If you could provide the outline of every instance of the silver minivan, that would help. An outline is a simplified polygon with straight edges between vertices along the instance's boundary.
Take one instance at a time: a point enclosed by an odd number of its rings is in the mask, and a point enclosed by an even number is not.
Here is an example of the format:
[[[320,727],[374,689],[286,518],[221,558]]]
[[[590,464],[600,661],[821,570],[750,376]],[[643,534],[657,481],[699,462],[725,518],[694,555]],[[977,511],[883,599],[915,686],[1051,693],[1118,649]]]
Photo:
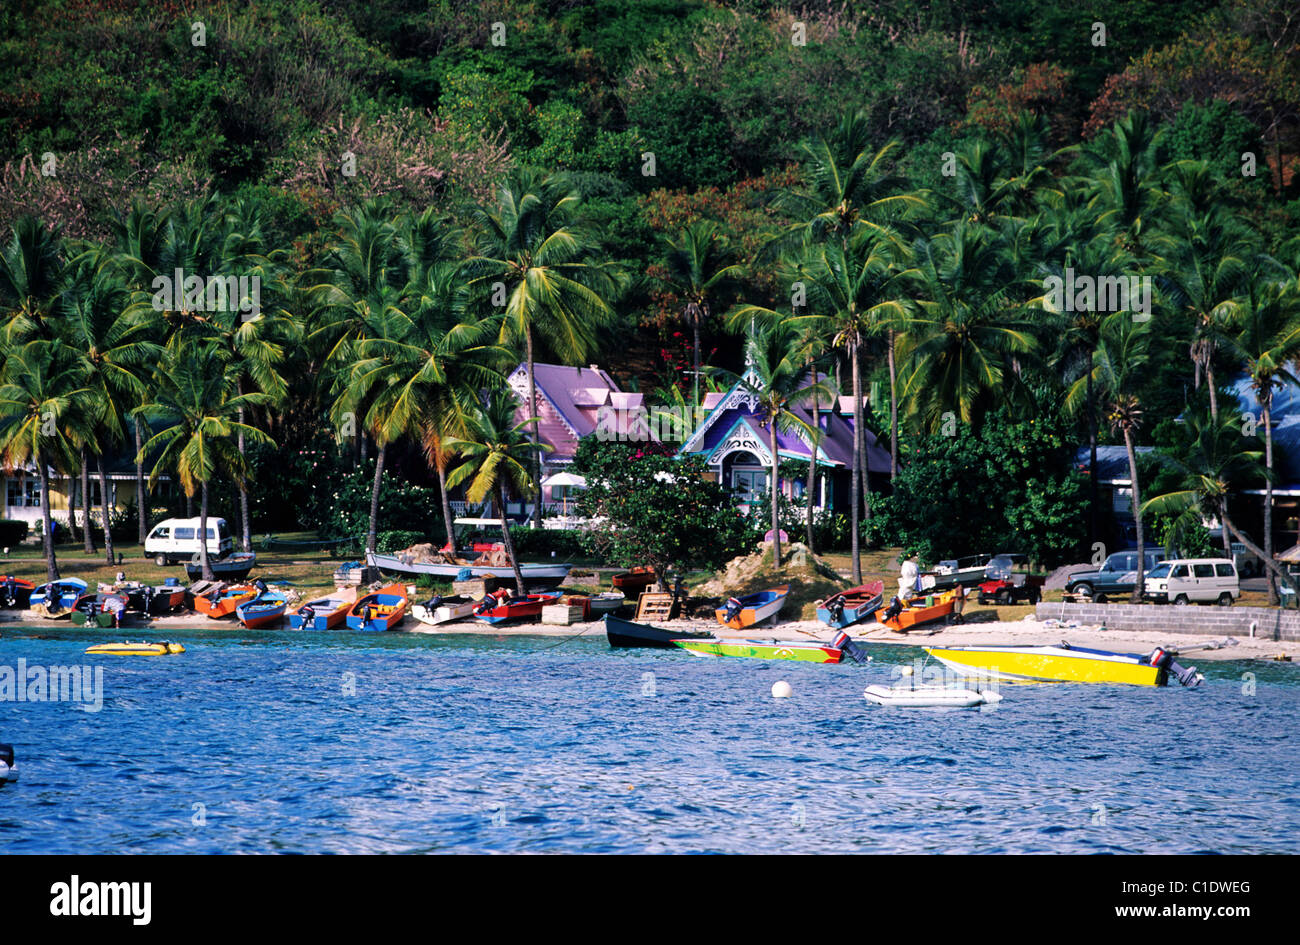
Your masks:
[[[190,561],[199,551],[199,534],[201,518],[196,517],[188,519],[168,519],[155,525],[147,537],[144,548],[146,557],[153,556],[158,567],[178,561]],[[215,559],[223,558],[233,550],[233,540],[223,518],[209,517],[207,523],[207,548],[209,556]]]
[[[1203,558],[1199,559],[1174,559],[1160,563],[1146,576],[1144,598],[1159,603],[1187,604],[1192,602],[1231,605],[1240,595],[1239,577],[1234,561],[1222,558]]]

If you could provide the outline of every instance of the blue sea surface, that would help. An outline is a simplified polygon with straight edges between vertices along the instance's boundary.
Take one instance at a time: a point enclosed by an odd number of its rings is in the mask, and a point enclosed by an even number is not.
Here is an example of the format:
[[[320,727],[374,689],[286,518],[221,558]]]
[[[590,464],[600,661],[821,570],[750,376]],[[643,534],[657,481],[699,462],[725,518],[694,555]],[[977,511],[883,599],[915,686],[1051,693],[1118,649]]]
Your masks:
[[[906,710],[875,707],[861,697],[866,684],[890,682],[891,668],[925,654],[911,647],[867,646],[876,661],[867,667],[698,658],[672,650],[610,650],[597,630],[580,638],[219,631],[177,633],[189,651],[176,657],[84,657],[87,643],[130,637],[73,630],[4,629],[0,642],[0,666],[103,665],[103,710],[67,702],[0,702],[0,741],[15,743],[21,780],[0,789],[0,849],[7,853],[740,852],[771,853],[1293,853],[1300,849],[1300,768],[1295,761],[1300,719],[1300,666],[1266,662],[1203,662],[1207,680],[1198,690],[1062,684],[1003,687],[1004,702],[982,710]],[[791,682],[793,698],[773,700],[769,689],[779,678]]]

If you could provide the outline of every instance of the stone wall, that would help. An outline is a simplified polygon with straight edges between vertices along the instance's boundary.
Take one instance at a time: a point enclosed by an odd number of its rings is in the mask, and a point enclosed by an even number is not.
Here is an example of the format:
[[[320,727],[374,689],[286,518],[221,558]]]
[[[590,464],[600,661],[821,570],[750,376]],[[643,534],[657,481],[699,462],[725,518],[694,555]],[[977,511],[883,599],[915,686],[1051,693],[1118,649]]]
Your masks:
[[[1278,641],[1300,641],[1300,613],[1294,610],[1212,605],[1184,605],[1072,604],[1057,602],[1040,602],[1035,609],[1038,620],[1056,619],[1067,622],[1074,621],[1084,625],[1101,624],[1112,630],[1136,631],[1249,638],[1254,623],[1256,638]]]

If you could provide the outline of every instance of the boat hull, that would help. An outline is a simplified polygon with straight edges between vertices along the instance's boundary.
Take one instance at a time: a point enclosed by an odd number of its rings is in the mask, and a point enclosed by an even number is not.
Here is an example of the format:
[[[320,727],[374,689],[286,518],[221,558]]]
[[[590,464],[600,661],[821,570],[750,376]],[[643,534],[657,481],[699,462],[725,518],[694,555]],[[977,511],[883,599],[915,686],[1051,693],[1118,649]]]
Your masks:
[[[622,619],[608,613],[603,619],[609,644],[613,648],[652,648],[675,649],[675,640],[684,639],[713,640],[710,634],[688,631],[674,631]]]
[[[394,584],[361,598],[349,611],[346,618],[347,626],[353,630],[365,632],[383,632],[391,630],[398,626],[405,618],[409,602],[404,585]]]
[[[883,582],[872,583],[851,588],[819,603],[816,612],[818,620],[835,630],[856,624],[875,613],[881,606],[883,599]],[[829,606],[838,599],[843,604],[838,607]]]
[[[277,624],[281,621],[288,606],[287,600],[282,594],[274,593],[262,595],[254,600],[243,603],[236,610],[237,618],[244,627],[250,629],[263,628]]]
[[[883,609],[876,612],[877,623],[896,632],[905,632],[912,628],[946,618],[954,612],[956,592],[951,591],[935,596],[933,605],[927,606],[923,604],[909,605],[897,616],[887,620]]]
[[[291,629],[302,629],[318,631],[330,630],[344,623],[348,611],[355,602],[355,597],[346,599],[340,598],[325,598],[307,602],[301,607],[313,607],[314,613],[309,617],[303,614],[301,608],[288,614],[288,621]]]
[[[474,614],[475,618],[493,625],[497,625],[518,620],[540,617],[542,608],[559,600],[562,595],[558,592],[547,594],[530,595],[523,599],[506,601],[488,610]]]
[[[406,563],[394,555],[369,554],[366,563],[385,572],[403,574],[422,574],[451,579],[455,579],[464,570],[469,570],[474,578],[490,577],[514,581],[514,570],[508,566],[504,567],[468,564],[420,563],[416,562]],[[520,570],[526,586],[539,586],[550,587],[561,583],[567,576],[573,565],[566,563],[556,564],[520,564]]]
[[[676,639],[674,645],[698,656],[731,657],[772,659],[819,663],[839,663],[842,657],[842,650],[834,646],[800,642],[770,642],[743,640],[738,641],[706,640],[690,640]]]
[[[789,593],[789,584],[737,598],[742,605],[740,611],[733,616],[729,615],[726,607],[715,609],[715,616],[719,624],[730,629],[741,630],[755,625],[776,615],[781,609]]]
[[[238,552],[223,559],[209,561],[215,580],[240,581],[246,579],[256,563],[256,554],[252,552]],[[202,566],[191,562],[186,562],[186,569],[189,580],[196,581],[202,578]]]
[[[965,708],[992,704],[1002,700],[1000,694],[975,690],[934,687],[903,688],[873,685],[864,689],[864,698],[868,701],[882,706]]]
[[[475,600],[466,597],[458,599],[452,598],[444,599],[435,607],[431,610],[424,604],[413,605],[411,609],[412,616],[420,623],[429,626],[435,626],[446,623],[469,618],[473,616],[473,611],[477,604]]]
[[[186,652],[184,648],[180,643],[111,643],[92,646],[86,649],[85,654],[92,655],[156,656],[161,655],[173,655]]]
[[[215,595],[209,594],[194,597],[194,607],[197,612],[213,619],[219,619],[235,614],[240,605],[255,598],[258,594],[258,590],[250,586],[245,587],[227,588]]]
[[[966,675],[1029,682],[1079,682],[1158,686],[1166,685],[1167,672],[1149,664],[1140,656],[1095,650],[1049,646],[976,647],[926,648],[931,655],[956,672]]]

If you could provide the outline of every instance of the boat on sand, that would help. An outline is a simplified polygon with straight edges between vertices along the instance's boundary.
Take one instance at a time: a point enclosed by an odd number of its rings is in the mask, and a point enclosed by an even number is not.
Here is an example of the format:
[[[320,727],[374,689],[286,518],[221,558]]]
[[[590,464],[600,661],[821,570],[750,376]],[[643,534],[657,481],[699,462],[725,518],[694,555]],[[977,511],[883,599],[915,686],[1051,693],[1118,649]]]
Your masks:
[[[835,629],[841,629],[861,621],[877,611],[882,604],[884,585],[883,581],[875,581],[844,590],[817,603],[817,619]]]
[[[776,615],[780,610],[789,594],[791,586],[787,584],[742,596],[730,598],[723,607],[716,609],[715,614],[719,624],[734,630],[740,630],[757,624]]]

